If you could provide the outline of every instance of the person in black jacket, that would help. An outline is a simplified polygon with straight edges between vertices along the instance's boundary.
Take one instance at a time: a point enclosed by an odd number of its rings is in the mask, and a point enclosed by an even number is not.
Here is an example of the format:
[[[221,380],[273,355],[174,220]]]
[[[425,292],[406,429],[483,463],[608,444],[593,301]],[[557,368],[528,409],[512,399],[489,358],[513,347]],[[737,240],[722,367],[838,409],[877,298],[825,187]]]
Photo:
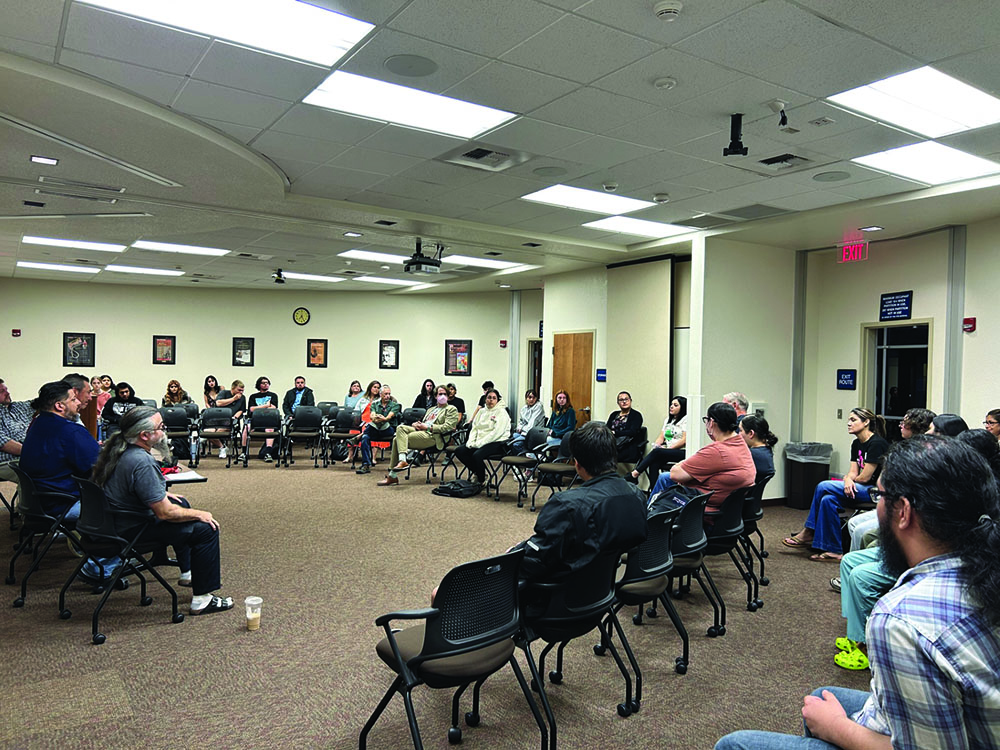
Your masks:
[[[627,391],[623,391],[618,394],[617,400],[620,411],[610,413],[606,424],[614,435],[618,445],[618,462],[633,464],[640,460],[640,446],[634,442],[643,424],[643,417],[639,411],[632,409],[632,397]]]
[[[304,376],[297,376],[294,381],[294,388],[287,391],[283,399],[282,408],[284,415],[289,417],[293,415],[297,406],[315,406],[314,392],[306,386],[306,382]]]
[[[137,406],[142,406],[144,402],[135,396],[134,391],[126,381],[119,381],[115,387],[115,396],[107,401],[101,414],[101,419],[109,425],[108,436],[117,430],[118,423],[123,415]]]

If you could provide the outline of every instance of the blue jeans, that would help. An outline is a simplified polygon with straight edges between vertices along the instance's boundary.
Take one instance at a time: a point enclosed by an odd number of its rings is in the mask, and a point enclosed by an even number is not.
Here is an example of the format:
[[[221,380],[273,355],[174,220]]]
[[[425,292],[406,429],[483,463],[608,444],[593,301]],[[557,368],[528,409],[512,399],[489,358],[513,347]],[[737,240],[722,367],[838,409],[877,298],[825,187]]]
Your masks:
[[[848,552],[842,559],[840,563],[842,606],[842,616],[847,619],[847,637],[854,641],[865,642],[865,631],[868,618],[875,604],[896,582],[886,571],[882,563],[881,549],[876,547]]]
[[[815,531],[815,536],[811,546],[820,550],[840,554],[843,550],[839,512],[842,507],[850,507],[852,502],[845,494],[843,480],[827,480],[819,483],[815,489],[809,515],[804,526]],[[855,484],[856,491],[855,501],[867,501],[869,487],[861,484]]]
[[[770,732],[751,730],[743,730],[725,736],[716,743],[715,750],[784,750],[793,748],[797,750],[836,750],[837,746],[811,736],[806,728],[803,736],[799,736]],[[862,709],[871,693],[838,687],[825,687],[814,691],[812,695],[821,696],[824,689],[832,692],[850,717]]]
[[[108,558],[89,558],[83,566],[82,571],[85,575],[98,579],[103,577],[108,578],[113,575],[115,570],[120,565],[120,560],[116,557],[110,557]],[[64,521],[70,521],[75,522],[79,519],[80,513],[80,502],[78,501],[69,509],[64,517]]]
[[[391,443],[395,433],[394,429],[382,430],[375,430],[369,425],[363,431],[360,440],[360,447],[363,465],[370,466],[374,464],[371,445],[371,441]]]

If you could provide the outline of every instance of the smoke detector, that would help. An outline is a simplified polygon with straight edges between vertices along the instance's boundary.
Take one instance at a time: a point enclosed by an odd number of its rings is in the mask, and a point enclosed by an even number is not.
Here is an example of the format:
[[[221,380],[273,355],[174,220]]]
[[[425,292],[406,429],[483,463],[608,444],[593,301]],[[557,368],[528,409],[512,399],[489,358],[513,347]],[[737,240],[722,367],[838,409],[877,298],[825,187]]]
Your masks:
[[[662,0],[653,6],[654,15],[659,19],[664,21],[671,22],[678,18],[683,8],[683,3],[679,0]]]

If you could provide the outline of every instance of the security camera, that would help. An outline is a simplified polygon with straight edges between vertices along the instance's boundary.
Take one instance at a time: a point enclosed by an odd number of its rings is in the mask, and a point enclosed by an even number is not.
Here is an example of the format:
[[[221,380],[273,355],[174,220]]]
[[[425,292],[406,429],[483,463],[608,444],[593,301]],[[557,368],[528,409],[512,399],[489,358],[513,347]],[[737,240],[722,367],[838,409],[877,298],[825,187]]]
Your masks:
[[[615,192],[619,189],[619,184],[613,181],[603,182],[602,187],[605,192]]]
[[[655,193],[652,197],[653,202],[660,204],[664,204],[669,202],[670,198],[669,194],[665,193]]]

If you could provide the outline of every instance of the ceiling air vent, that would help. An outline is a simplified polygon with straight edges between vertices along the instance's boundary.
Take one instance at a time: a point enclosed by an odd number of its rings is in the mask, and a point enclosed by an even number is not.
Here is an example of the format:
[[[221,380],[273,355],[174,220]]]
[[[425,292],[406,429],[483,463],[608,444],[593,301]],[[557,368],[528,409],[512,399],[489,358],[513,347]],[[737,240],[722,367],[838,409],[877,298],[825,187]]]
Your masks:
[[[805,167],[812,164],[811,160],[789,153],[785,153],[779,155],[760,160],[758,163],[771,170],[776,172]]]
[[[262,261],[270,261],[275,257],[271,255],[256,254],[244,252],[240,252],[234,256],[242,259]]]
[[[764,218],[789,213],[790,211],[773,206],[769,206],[764,204],[753,204],[746,206],[722,211],[718,212],[727,216],[745,220],[751,220]]]
[[[387,220],[377,220],[373,222],[375,225],[386,226],[393,226],[399,222]]]
[[[683,220],[676,220],[673,223],[689,227],[701,229],[706,229],[715,228],[732,224],[737,222],[737,220],[708,214]]]
[[[83,188],[90,190],[112,193],[125,193],[124,187],[102,185],[89,183],[81,181],[45,176],[38,176],[38,182],[48,185],[60,187]]]
[[[495,147],[481,143],[470,143],[442,155],[438,160],[444,162],[492,172],[499,172],[528,161],[533,155],[529,153],[506,148]]]
[[[116,204],[119,199],[101,196],[96,196],[51,190],[41,189],[34,189],[35,194],[74,199],[91,201],[109,204]]]

